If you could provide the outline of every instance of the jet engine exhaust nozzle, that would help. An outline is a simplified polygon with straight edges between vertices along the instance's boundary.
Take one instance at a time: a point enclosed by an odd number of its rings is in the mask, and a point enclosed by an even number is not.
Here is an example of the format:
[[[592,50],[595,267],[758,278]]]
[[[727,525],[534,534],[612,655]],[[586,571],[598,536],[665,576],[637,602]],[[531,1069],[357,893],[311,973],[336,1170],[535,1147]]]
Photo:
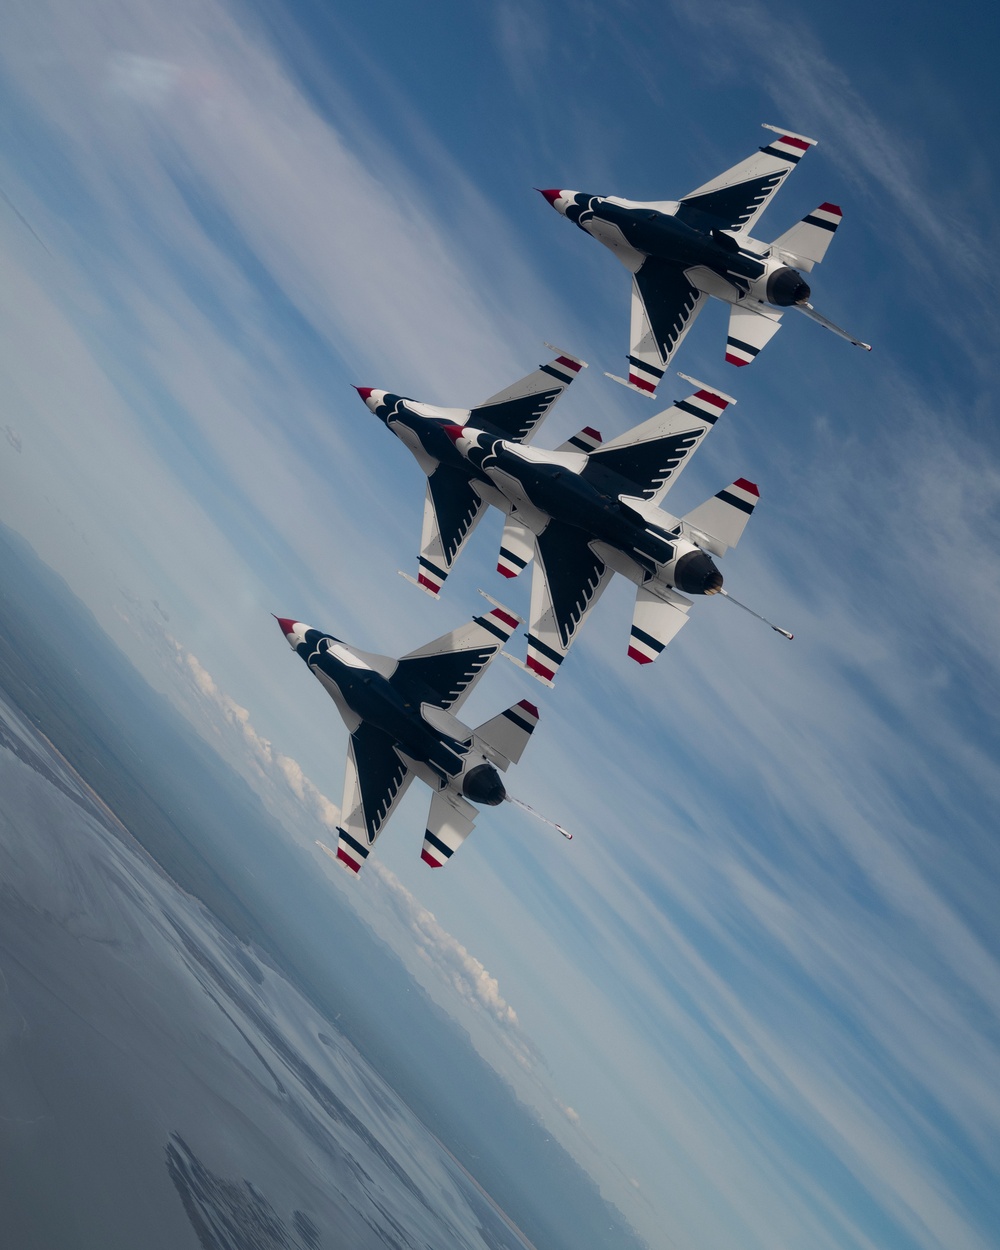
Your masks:
[[[497,806],[505,800],[506,796],[505,788],[496,770],[491,764],[483,763],[471,769],[464,778],[462,788],[464,796],[476,803],[491,806]]]
[[[674,574],[674,582],[678,589],[685,593],[695,595],[712,595],[721,591],[723,584],[723,577],[711,558],[702,551],[688,551],[678,562]]]
[[[771,304],[781,307],[787,307],[808,302],[812,291],[799,272],[789,267],[785,267],[775,271],[768,279],[766,289],[766,298]]]

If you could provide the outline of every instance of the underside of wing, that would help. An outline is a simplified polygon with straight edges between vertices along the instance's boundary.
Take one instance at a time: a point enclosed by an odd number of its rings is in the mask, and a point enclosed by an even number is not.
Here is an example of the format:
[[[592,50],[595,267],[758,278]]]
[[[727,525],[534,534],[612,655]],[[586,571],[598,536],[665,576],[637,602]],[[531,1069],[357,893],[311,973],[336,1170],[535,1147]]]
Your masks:
[[[553,406],[585,365],[583,361],[566,353],[560,353],[552,360],[471,410],[469,415],[468,424],[498,435],[510,441],[529,441]]]
[[[536,540],[536,567],[533,577],[527,667],[544,681],[551,682],[584,620],[597,602],[614,573],[590,549],[586,533],[553,520]]]
[[[633,276],[629,372],[629,385],[652,395],[674,352],[688,331],[707,296],[695,288],[688,280],[681,265],[650,256]]]
[[[428,478],[417,583],[436,595],[477,523],[484,509],[482,498],[473,490],[468,477],[459,470],[447,465],[440,465]]]
[[[360,870],[381,830],[410,783],[412,775],[394,750],[391,739],[379,729],[364,722],[351,736],[348,753],[343,800],[343,825],[339,828],[338,858],[356,873]]]
[[[678,203],[677,219],[702,230],[706,226],[733,231],[748,231],[789,173],[815,141],[786,131],[777,133],[772,141],[736,165],[691,192]]]
[[[416,705],[427,703],[440,708],[458,708],[474,687],[479,678],[504,645],[521,620],[518,616],[502,607],[494,607],[491,611],[401,658],[390,680],[393,687]]]

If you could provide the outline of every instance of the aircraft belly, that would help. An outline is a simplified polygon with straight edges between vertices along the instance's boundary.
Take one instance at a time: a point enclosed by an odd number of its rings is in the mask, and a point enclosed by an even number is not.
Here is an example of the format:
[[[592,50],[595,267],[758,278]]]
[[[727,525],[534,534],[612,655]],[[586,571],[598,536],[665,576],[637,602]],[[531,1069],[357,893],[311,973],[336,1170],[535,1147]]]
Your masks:
[[[585,228],[592,236],[611,250],[631,273],[635,273],[646,259],[646,253],[638,250],[628,241],[619,226],[595,216],[586,222]]]
[[[744,298],[744,293],[737,286],[706,266],[695,266],[684,271],[685,277],[697,290],[726,302],[735,303]]]

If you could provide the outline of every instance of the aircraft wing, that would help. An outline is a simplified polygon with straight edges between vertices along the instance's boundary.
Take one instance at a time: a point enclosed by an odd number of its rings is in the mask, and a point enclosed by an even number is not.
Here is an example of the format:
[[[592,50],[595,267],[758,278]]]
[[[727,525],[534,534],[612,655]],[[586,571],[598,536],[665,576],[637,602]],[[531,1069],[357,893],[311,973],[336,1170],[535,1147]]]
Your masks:
[[[467,423],[473,426],[499,435],[509,441],[529,442],[551,408],[587,363],[567,353],[560,352],[554,359],[471,410]]]
[[[749,231],[783,181],[805,153],[816,141],[794,133],[767,126],[777,137],[755,153],[696,189],[680,200],[676,216],[687,224],[700,228],[709,223],[717,228],[740,232]]]
[[[551,683],[581,625],[612,578],[613,572],[590,548],[586,534],[572,527],[553,520],[536,540],[536,564],[532,585],[527,667],[544,682]]]
[[[428,478],[425,502],[417,583],[432,594],[437,595],[453,565],[484,511],[483,499],[472,488],[468,477],[459,470],[447,465],[439,465]]]
[[[683,265],[649,256],[633,276],[628,386],[652,396],[674,352],[683,340],[708,296],[694,287],[685,276]]]
[[[638,426],[590,452],[581,476],[613,496],[639,497],[651,503],[658,503],[672,486],[694,451],[728,405],[733,402],[731,397],[700,384],[699,390]]]
[[[384,824],[407,789],[413,776],[394,749],[391,739],[382,731],[364,722],[350,737],[342,808],[344,824],[339,829],[337,857],[356,873],[360,871]]]
[[[520,618],[505,608],[496,605],[491,611],[402,657],[389,680],[394,689],[416,705],[427,703],[442,709],[457,709],[470,693],[483,673],[520,623]]]

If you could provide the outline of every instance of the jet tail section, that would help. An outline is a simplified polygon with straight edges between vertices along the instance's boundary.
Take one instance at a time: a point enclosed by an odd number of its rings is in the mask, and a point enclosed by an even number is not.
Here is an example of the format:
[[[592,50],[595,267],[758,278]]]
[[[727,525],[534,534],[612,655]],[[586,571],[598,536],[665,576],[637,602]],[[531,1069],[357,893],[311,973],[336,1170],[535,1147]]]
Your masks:
[[[689,537],[701,547],[715,555],[721,557],[731,548],[736,546],[759,499],[759,490],[756,485],[742,477],[680,519]]]
[[[524,749],[538,722],[539,716],[537,706],[524,699],[502,713],[485,722],[474,730],[474,741],[488,758],[502,771],[506,771],[510,764],[519,762]]]
[[[781,312],[759,312],[744,306],[733,306],[730,315],[725,357],[726,362],[737,367],[749,365],[780,328]]]
[[[421,855],[422,860],[434,869],[445,865],[456,850],[460,847],[474,827],[477,811],[473,804],[463,798],[448,791],[439,791],[432,797]]]
[[[640,586],[637,593],[628,652],[628,656],[639,664],[647,664],[656,660],[664,648],[676,635],[687,621],[691,601],[681,594],[665,588],[658,594]]]
[[[532,559],[534,552],[534,536],[531,530],[521,522],[515,512],[507,517],[503,532],[497,567],[497,571],[507,578],[513,578],[519,575]]]
[[[842,210],[836,205],[825,202],[771,244],[772,254],[779,253],[782,259],[794,267],[807,272],[823,260],[834,233],[842,221]]]

